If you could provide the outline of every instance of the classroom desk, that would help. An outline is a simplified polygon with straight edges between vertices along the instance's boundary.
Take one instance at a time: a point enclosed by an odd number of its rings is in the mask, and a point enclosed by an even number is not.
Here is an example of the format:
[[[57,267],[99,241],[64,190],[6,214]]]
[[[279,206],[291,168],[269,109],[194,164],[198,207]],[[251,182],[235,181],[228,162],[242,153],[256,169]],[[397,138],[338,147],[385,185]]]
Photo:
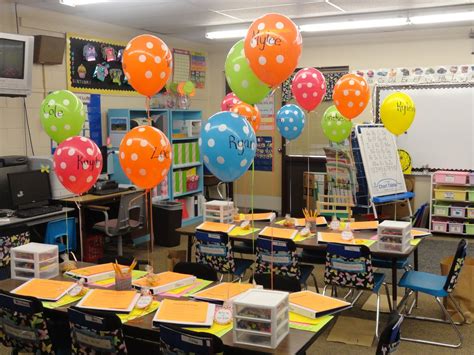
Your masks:
[[[376,242],[370,248],[372,255],[377,258],[391,261],[392,281],[392,294],[393,304],[397,306],[397,287],[398,283],[397,266],[397,260],[406,259],[413,253],[414,257],[414,270],[418,270],[418,246],[410,246],[406,252],[402,253],[379,251]],[[190,225],[176,229],[177,233],[188,237],[187,248],[187,261],[191,261],[193,241],[196,228],[200,223]],[[301,249],[326,251],[326,243],[318,243],[316,236],[303,241],[295,242],[296,246]],[[369,239],[377,233],[375,230],[365,230],[363,231],[354,231],[354,237],[361,239]],[[242,237],[230,237],[231,240],[236,241],[247,241],[252,240],[252,234]],[[269,224],[265,222],[255,222],[255,227],[261,229]],[[318,232],[323,232],[330,231],[329,227],[318,227]],[[275,227],[283,227],[280,225],[274,224]],[[259,231],[252,233],[258,235]]]
[[[2,221],[0,218],[0,229],[18,226],[23,225],[30,227],[36,225],[42,224],[56,219],[65,217],[69,213],[74,211],[74,209],[67,207],[63,207],[62,210],[50,213],[32,217],[26,218],[10,217],[8,221]]]
[[[86,194],[84,195],[61,199],[59,201],[68,205],[76,207],[80,207],[89,205],[110,203],[119,202],[122,196],[125,195],[138,192],[144,192],[145,190],[139,188],[135,190],[128,190],[110,194],[106,195],[102,195]],[[80,226],[81,229],[79,234],[80,256],[80,260],[83,260],[83,240],[82,236],[86,234],[86,230],[84,220],[85,222],[85,208],[79,208]]]
[[[320,331],[316,333],[294,329],[290,329],[288,336],[284,338],[276,349],[268,349],[260,347],[255,347],[242,344],[235,344],[233,341],[232,331],[230,331],[221,338],[225,347],[233,353],[244,353],[247,355],[254,353],[287,354],[305,354],[305,351],[315,342],[318,337],[334,320],[327,324]],[[123,331],[125,336],[132,339],[152,343],[158,343],[159,339],[159,330],[152,327],[152,321],[155,311],[144,316],[128,321],[123,324]],[[53,309],[45,309],[49,316],[58,318],[65,319],[68,307],[75,305],[76,303],[71,304]],[[6,291],[10,291],[26,282],[21,280],[6,279],[0,281],[0,289]],[[66,278],[61,275],[53,279],[71,281],[71,278]],[[78,267],[83,267],[91,264],[83,263],[78,263]]]

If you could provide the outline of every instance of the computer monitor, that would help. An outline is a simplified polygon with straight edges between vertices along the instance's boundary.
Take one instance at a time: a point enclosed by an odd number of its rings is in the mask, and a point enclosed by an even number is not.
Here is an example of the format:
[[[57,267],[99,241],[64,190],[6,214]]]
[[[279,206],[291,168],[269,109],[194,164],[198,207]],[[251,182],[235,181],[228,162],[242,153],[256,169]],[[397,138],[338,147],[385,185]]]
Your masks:
[[[9,185],[12,204],[14,209],[27,209],[47,205],[51,196],[51,189],[50,185],[49,174],[43,173],[39,170],[35,170],[26,172],[12,173],[8,174]]]

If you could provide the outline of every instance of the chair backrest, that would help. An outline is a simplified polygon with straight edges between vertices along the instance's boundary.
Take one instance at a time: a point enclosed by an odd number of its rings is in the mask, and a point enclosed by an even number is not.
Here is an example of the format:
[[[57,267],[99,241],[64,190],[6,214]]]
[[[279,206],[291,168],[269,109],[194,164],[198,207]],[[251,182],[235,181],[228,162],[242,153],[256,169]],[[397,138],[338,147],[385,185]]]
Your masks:
[[[172,354],[193,354],[202,355],[207,354],[211,355],[218,354],[223,354],[224,348],[222,340],[215,335],[207,333],[195,332],[181,328],[168,325],[160,324],[160,347],[161,353],[165,355]]]
[[[326,284],[365,289],[374,289],[374,279],[371,254],[369,248],[363,245],[355,245],[333,244],[331,243],[327,245],[325,271],[324,275]]]
[[[266,289],[270,289],[283,291],[290,292],[297,292],[301,291],[301,285],[299,280],[295,277],[290,277],[276,274],[266,273],[254,273],[254,279],[257,284],[262,285]]]
[[[195,234],[196,242],[196,261],[201,264],[206,264],[208,265],[217,272],[222,273],[231,273],[235,272],[235,263],[233,255],[232,247],[227,234],[219,233],[213,233],[197,230]]]
[[[118,316],[112,313],[101,312],[79,309],[75,307],[68,308],[68,315],[70,324],[72,345],[72,354],[88,355],[123,354],[127,354],[127,350],[122,330],[122,324]]]
[[[295,244],[292,240],[287,240],[263,237],[259,236],[257,239],[256,248],[256,273],[273,273],[277,275],[300,278],[301,274],[298,257]]]
[[[191,262],[179,262],[174,266],[173,271],[179,273],[188,274],[196,276],[197,278],[212,281],[217,281],[218,277],[217,273],[213,268],[206,264],[203,264]]]
[[[135,193],[122,194],[120,202],[116,226],[113,228],[115,232],[138,227],[143,225],[145,218],[145,197],[143,192],[137,192]]]
[[[444,289],[449,293],[453,291],[457,283],[459,275],[464,264],[467,252],[467,248],[468,242],[464,239],[459,241],[455,255],[445,284]]]
[[[44,316],[42,302],[33,297],[19,296],[4,291],[0,291],[0,341],[4,346],[11,347],[20,352],[48,354],[54,354],[53,345],[48,330],[46,321]]]
[[[75,250],[77,245],[76,238],[76,222],[75,217],[67,217],[69,218],[60,219],[48,222],[46,229],[45,236],[45,243],[49,244],[62,245],[66,248],[66,243],[61,243],[60,238],[65,236],[67,239],[67,244],[70,250]]]
[[[400,344],[400,333],[401,325],[403,321],[403,316],[400,316],[398,313],[394,312],[386,326],[380,335],[376,351],[376,355],[385,355],[396,351]]]

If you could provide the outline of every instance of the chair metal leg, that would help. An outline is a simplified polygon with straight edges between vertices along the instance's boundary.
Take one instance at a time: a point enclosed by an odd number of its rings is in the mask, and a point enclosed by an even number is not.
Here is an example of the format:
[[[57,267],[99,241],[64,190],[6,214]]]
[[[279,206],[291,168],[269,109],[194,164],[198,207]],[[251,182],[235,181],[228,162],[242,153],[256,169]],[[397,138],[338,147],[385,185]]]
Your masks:
[[[435,318],[428,317],[414,316],[406,316],[406,318],[416,319],[418,320],[434,322],[448,324],[453,328],[458,338],[459,342],[455,344],[449,343],[438,342],[421,339],[411,338],[406,338],[402,337],[401,339],[407,341],[420,343],[434,345],[451,348],[460,348],[462,345],[463,339],[462,335],[456,325],[451,316],[444,306],[441,299],[438,297],[434,297],[437,303],[445,316],[447,320]],[[455,305],[456,309],[462,316],[465,322],[465,319],[457,303],[453,302]],[[449,295],[450,299],[454,301],[451,295]]]
[[[388,302],[390,314],[393,310],[393,307],[392,302],[390,297],[389,288],[386,282],[383,283],[385,290]]]
[[[375,332],[377,340],[379,337],[379,328],[380,310],[380,292],[377,292],[376,312],[376,327]]]
[[[319,290],[316,278],[312,272],[311,275],[311,276],[314,282],[315,286],[316,292],[319,293]]]
[[[323,290],[322,294],[325,295],[327,287],[328,287],[328,284],[326,284],[323,289]]]
[[[122,235],[118,235],[117,238],[117,255],[119,256],[123,256],[123,248],[122,239],[123,241]]]

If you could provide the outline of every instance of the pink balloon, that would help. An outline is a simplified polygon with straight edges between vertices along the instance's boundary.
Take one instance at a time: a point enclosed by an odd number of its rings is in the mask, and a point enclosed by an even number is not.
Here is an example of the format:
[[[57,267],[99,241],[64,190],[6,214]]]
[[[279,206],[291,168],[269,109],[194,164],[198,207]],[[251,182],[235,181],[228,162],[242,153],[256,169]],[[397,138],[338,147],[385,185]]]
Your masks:
[[[80,194],[89,190],[96,182],[102,170],[102,156],[100,151],[96,144],[91,140],[85,137],[75,136],[67,139],[60,144],[55,151],[53,161],[54,169],[59,180],[66,189],[76,194]]]
[[[313,68],[304,68],[297,72],[292,81],[291,88],[293,95],[300,106],[308,111],[314,110],[322,101],[326,93],[326,82],[324,77],[321,72]]]
[[[231,108],[235,105],[242,102],[241,101],[233,92],[231,92],[225,96],[221,103],[221,111],[230,111]]]

